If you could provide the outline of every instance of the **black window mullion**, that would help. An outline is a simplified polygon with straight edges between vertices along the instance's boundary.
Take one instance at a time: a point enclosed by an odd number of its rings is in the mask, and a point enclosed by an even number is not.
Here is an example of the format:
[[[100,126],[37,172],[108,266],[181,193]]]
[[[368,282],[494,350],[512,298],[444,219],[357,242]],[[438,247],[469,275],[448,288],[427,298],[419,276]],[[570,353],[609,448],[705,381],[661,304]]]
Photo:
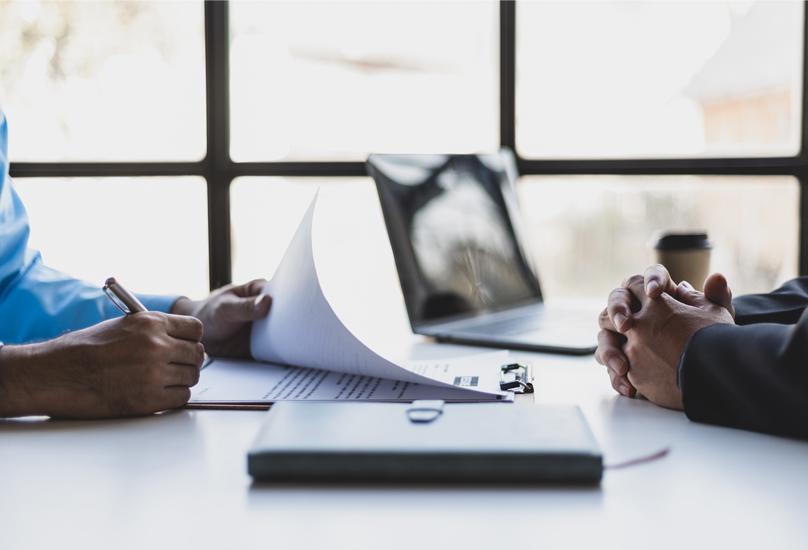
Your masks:
[[[205,161],[205,175],[207,184],[210,288],[215,289],[232,281],[231,257],[231,234],[229,189],[233,176],[229,150],[230,146],[229,93],[229,31],[228,2],[205,2],[206,115],[207,121],[207,155]]]
[[[801,91],[802,95],[801,131],[800,152],[799,157],[801,164],[798,174],[800,184],[799,231],[799,275],[808,275],[808,95],[806,91],[808,87],[808,7],[804,6],[803,36],[802,85]]]
[[[367,170],[364,162],[241,162],[232,164],[233,177],[244,176],[277,176],[300,177],[356,177],[367,176]]]
[[[12,178],[46,178],[57,177],[61,178],[98,177],[170,176],[203,176],[205,171],[204,162],[197,162],[57,162],[53,163],[39,162],[15,162],[10,164],[9,173]]]
[[[500,50],[499,85],[500,117],[500,146],[509,147],[518,155],[515,145],[515,69],[516,47],[516,5],[514,0],[501,0],[499,12]]]

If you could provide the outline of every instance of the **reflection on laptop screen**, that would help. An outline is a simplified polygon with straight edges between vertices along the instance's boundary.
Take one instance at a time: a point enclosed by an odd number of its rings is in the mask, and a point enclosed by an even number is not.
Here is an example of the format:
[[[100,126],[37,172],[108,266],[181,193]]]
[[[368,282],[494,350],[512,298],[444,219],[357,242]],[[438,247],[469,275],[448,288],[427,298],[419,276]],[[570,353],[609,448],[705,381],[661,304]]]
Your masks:
[[[511,193],[511,184],[502,165],[473,155],[419,156],[373,155],[369,162],[370,170],[376,181],[410,317],[413,323],[502,309],[539,299],[538,285],[515,235],[505,194]]]

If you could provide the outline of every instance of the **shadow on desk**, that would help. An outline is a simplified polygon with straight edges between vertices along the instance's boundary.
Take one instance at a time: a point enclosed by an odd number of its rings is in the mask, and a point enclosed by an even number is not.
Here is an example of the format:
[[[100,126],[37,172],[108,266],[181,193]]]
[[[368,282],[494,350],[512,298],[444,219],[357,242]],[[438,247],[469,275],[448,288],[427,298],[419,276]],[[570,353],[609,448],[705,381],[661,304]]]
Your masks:
[[[31,432],[49,432],[53,433],[63,431],[106,431],[113,427],[142,429],[147,428],[156,423],[163,423],[168,419],[183,423],[193,423],[192,417],[184,414],[182,410],[173,410],[151,415],[123,418],[98,419],[94,420],[60,419],[55,419],[45,416],[35,416],[16,418],[0,418],[0,433]]]
[[[373,491],[387,492],[393,490],[400,492],[411,492],[438,491],[442,493],[451,492],[461,493],[470,491],[481,492],[487,491],[500,493],[504,491],[533,492],[538,490],[547,492],[560,491],[567,493],[573,492],[579,494],[600,494],[602,490],[599,484],[587,483],[572,484],[568,483],[530,483],[526,484],[485,482],[388,482],[330,480],[326,481],[269,482],[253,481],[249,488],[250,498],[260,498],[264,495],[280,492],[308,491],[315,490],[327,492],[331,491],[342,493],[349,491],[356,491],[360,492]]]
[[[526,486],[485,484],[363,483],[334,483],[306,484],[278,483],[274,484],[252,483],[246,493],[246,507],[262,517],[281,517],[293,509],[309,510],[313,503],[321,513],[337,514],[341,517],[366,516],[369,508],[379,517],[393,516],[400,517],[405,510],[408,517],[436,518],[448,515],[471,518],[479,515],[481,505],[495,517],[507,510],[520,510],[531,515],[538,514],[543,517],[558,517],[567,514],[596,513],[604,507],[605,495],[599,486],[535,485]]]
[[[25,418],[0,421],[0,434],[6,452],[29,457],[30,466],[35,463],[43,471],[55,471],[67,464],[77,464],[100,475],[106,471],[112,476],[118,476],[123,468],[129,480],[141,475],[146,479],[158,470],[164,473],[181,472],[188,467],[176,457],[203,455],[206,447],[205,434],[196,415],[187,411],[174,411],[155,415],[123,419],[95,420],[53,420],[46,418]]]

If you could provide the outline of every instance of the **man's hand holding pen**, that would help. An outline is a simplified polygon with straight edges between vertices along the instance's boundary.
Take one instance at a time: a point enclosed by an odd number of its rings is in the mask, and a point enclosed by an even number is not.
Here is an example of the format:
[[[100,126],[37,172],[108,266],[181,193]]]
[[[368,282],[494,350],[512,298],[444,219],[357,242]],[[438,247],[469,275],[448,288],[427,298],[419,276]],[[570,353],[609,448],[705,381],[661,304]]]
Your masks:
[[[143,305],[114,279],[109,279],[104,290],[125,315],[45,342],[0,348],[0,416],[44,415],[67,418],[99,418],[143,415],[184,406],[190,398],[190,388],[198,382],[207,347],[212,354],[249,358],[249,335],[252,321],[267,316],[272,300],[261,292],[265,281],[256,280],[244,285],[229,285],[214,292],[205,300],[193,301],[181,297],[175,304],[171,314],[147,311]]]

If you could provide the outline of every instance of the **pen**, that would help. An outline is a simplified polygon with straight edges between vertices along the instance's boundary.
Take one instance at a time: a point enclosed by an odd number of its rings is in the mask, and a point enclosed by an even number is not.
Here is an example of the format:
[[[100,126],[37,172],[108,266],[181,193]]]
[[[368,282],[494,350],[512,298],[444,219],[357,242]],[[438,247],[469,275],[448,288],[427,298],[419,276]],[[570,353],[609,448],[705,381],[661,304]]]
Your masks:
[[[117,308],[126,315],[136,314],[135,313],[147,311],[146,307],[131,293],[122,286],[114,277],[110,277],[105,282],[103,289],[104,292]]]
[[[137,297],[124,288],[113,276],[106,280],[102,289],[107,296],[118,309],[126,315],[131,315],[136,313],[148,311],[146,307],[137,299]],[[201,367],[202,370],[214,361],[205,352],[203,365]]]

